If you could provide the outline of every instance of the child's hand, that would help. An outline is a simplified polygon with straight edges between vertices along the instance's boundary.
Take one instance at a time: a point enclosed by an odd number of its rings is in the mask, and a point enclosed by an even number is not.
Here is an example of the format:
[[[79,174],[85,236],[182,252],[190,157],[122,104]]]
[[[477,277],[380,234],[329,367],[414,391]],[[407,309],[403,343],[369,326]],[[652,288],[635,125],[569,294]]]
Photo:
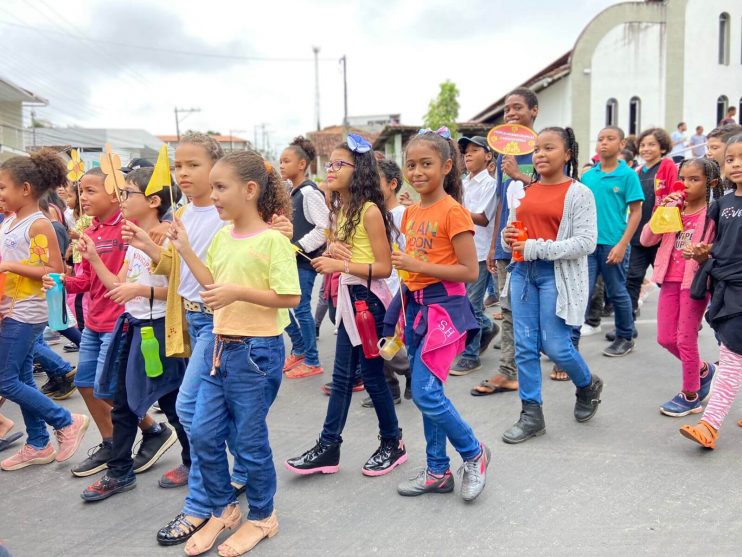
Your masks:
[[[345,268],[344,263],[340,260],[329,257],[318,257],[312,260],[312,265],[315,270],[320,273],[325,274],[344,272]]]
[[[42,286],[45,291],[52,289],[57,285],[57,282],[47,274],[42,277]],[[66,275],[61,273],[60,278],[63,285],[65,280]]]
[[[679,202],[684,201],[685,195],[681,192],[676,191],[669,194],[662,199],[661,205],[666,206],[678,206],[683,204]]]
[[[291,240],[293,236],[293,225],[289,219],[284,215],[273,215],[269,224],[272,229],[277,231]]]
[[[350,245],[339,241],[336,241],[329,244],[327,251],[330,257],[341,260],[348,261],[352,260],[352,251]]]
[[[623,263],[625,257],[626,249],[626,245],[618,244],[611,249],[607,258],[606,262],[610,265],[618,265]]]
[[[159,246],[163,244],[167,236],[167,232],[168,232],[170,228],[170,224],[166,222],[162,222],[150,229],[149,233],[149,237],[153,242]]]
[[[115,287],[104,295],[104,297],[108,298],[115,303],[122,305],[136,297],[141,295],[141,286],[134,283],[115,283]]]
[[[233,284],[213,284],[205,286],[206,290],[199,293],[204,303],[213,310],[218,310],[239,300],[240,287]]]
[[[405,271],[417,273],[422,272],[420,261],[400,251],[392,251],[391,258],[392,265],[395,269]]]
[[[691,257],[700,264],[704,263],[710,258],[711,244],[700,243],[692,246],[692,253]]]
[[[503,237],[504,243],[511,247],[511,249],[515,249],[514,247],[514,243],[524,243],[522,242],[518,242],[518,238],[520,234],[520,230],[516,228],[509,224],[503,231]]]
[[[683,248],[682,253],[683,258],[687,260],[690,260],[693,256],[693,245],[689,243],[686,243]]]
[[[130,221],[126,220],[122,228],[122,238],[125,243],[143,251],[146,245],[150,243],[150,237],[144,230]],[[167,229],[169,230],[169,225],[167,225]]]
[[[167,235],[176,250],[182,254],[182,252],[190,247],[190,245],[186,230],[181,221],[176,217],[175,217],[170,227],[170,229]]]
[[[406,191],[400,195],[398,199],[400,204],[406,207],[410,206],[414,204],[414,202],[411,198],[408,191],[407,193]]]
[[[83,258],[91,262],[97,262],[100,258],[97,252],[95,245],[93,241],[90,237],[85,234],[83,234],[78,241],[78,250]]]

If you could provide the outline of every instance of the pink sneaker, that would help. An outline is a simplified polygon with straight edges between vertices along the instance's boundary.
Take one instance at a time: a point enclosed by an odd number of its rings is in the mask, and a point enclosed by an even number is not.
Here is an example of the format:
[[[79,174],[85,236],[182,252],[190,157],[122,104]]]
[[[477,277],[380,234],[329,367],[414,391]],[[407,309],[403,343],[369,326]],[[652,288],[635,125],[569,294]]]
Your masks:
[[[72,414],[72,424],[54,432],[59,445],[59,450],[56,457],[56,462],[62,462],[67,460],[72,457],[77,450],[84,436],[89,424],[89,419],[87,415]]]
[[[42,449],[37,449],[28,444],[26,444],[14,455],[4,460],[0,463],[0,469],[8,471],[12,471],[21,469],[31,465],[42,464],[46,464],[51,462],[55,459],[56,451],[49,442],[46,447]]]

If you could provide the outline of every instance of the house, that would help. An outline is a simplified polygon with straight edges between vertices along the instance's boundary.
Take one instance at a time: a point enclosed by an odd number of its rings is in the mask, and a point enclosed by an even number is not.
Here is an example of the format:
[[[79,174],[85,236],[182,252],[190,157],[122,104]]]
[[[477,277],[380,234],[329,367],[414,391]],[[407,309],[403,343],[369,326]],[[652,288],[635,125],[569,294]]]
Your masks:
[[[738,0],[649,0],[642,2],[625,2],[614,5],[599,13],[583,30],[570,51],[521,84],[513,83],[509,90],[519,85],[531,88],[538,94],[540,109],[536,128],[571,125],[574,129],[581,151],[580,159],[584,160],[594,153],[598,131],[606,125],[618,125],[628,134],[638,134],[644,129],[657,126],[673,132],[679,122],[685,121],[690,129],[701,124],[707,131],[717,125],[729,106],[742,106],[742,2]],[[503,123],[504,95],[475,116],[474,121],[491,125]]]
[[[323,177],[326,175],[324,165],[329,161],[332,150],[344,141],[345,128],[342,126],[330,126],[318,131],[309,132],[305,135],[313,144],[317,152],[317,158],[311,170],[313,174]],[[373,144],[378,134],[370,131],[364,128],[353,127],[349,127],[347,132],[359,135],[363,137]]]
[[[373,149],[384,153],[387,158],[394,160],[401,166],[403,161],[403,148],[412,136],[418,133],[422,126],[416,126],[397,124],[392,124],[385,127],[380,133],[373,143]],[[459,134],[468,136],[477,135],[486,136],[488,131],[494,126],[478,122],[463,122],[457,124]]]
[[[155,163],[163,142],[147,131],[140,129],[69,128],[33,128],[28,132],[33,134],[32,145],[28,146],[30,150],[42,147],[51,147],[67,150],[71,148],[77,149],[87,168],[98,166],[100,154],[104,149],[106,144],[110,144],[111,150],[119,155],[123,165],[136,158],[143,158]]]
[[[24,138],[25,134],[23,120],[23,108],[29,106],[46,106],[49,101],[4,79],[0,79],[0,162],[17,155],[26,155]]]
[[[249,140],[231,135],[208,134],[221,145],[225,153],[237,151],[253,150],[253,145]],[[173,153],[178,144],[178,136],[174,135],[158,135],[157,138],[168,145],[169,152]]]

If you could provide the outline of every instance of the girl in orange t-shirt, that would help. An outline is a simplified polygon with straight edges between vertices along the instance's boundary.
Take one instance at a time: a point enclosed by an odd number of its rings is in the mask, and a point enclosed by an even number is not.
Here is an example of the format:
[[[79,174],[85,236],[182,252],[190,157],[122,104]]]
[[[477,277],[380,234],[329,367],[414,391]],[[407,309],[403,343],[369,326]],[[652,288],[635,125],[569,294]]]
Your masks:
[[[510,224],[502,232],[504,244],[513,251],[522,253],[524,261],[512,263],[509,285],[513,316],[516,354],[515,358],[519,372],[519,393],[522,403],[521,419],[502,435],[505,443],[520,443],[545,432],[541,393],[541,372],[540,355],[542,351],[561,369],[565,370],[577,388],[574,415],[579,423],[591,419],[597,410],[603,384],[600,378],[592,374],[571,340],[573,327],[582,323],[588,300],[588,276],[587,257],[595,248],[597,233],[595,202],[592,194],[587,187],[576,181],[578,148],[571,128],[545,128],[538,136],[533,157],[535,180],[525,190],[525,195],[517,207],[517,217],[527,229],[529,240],[518,240],[518,230]]]
[[[485,487],[486,471],[491,455],[490,449],[481,443],[444,393],[443,386],[454,358],[463,351],[469,331],[479,329],[463,283],[476,281],[479,271],[473,235],[474,228],[470,214],[461,205],[461,180],[458,166],[459,152],[446,127],[434,132],[424,129],[408,143],[405,155],[404,177],[420,195],[420,203],[407,207],[401,223],[406,240],[405,253],[395,251],[392,255],[392,265],[408,274],[400,291],[405,307],[405,342],[411,367],[413,400],[422,413],[426,443],[427,465],[417,476],[399,484],[398,491],[402,496],[414,496],[429,493],[449,493],[455,488],[446,449],[447,439],[463,459],[462,497],[468,501],[475,499]]]

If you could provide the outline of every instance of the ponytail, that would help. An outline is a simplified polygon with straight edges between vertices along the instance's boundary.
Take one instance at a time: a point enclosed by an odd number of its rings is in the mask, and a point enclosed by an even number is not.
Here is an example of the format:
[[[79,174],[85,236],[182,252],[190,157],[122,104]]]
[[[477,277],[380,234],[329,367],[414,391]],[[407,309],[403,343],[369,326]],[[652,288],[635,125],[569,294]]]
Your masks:
[[[444,191],[459,203],[463,203],[463,192],[460,165],[460,154],[457,144],[450,138],[446,138],[433,131],[427,130],[421,130],[421,132],[414,136],[408,143],[406,149],[411,145],[419,141],[427,141],[438,153],[443,163],[450,159],[452,163],[452,167],[449,173],[444,177],[443,186]]]

